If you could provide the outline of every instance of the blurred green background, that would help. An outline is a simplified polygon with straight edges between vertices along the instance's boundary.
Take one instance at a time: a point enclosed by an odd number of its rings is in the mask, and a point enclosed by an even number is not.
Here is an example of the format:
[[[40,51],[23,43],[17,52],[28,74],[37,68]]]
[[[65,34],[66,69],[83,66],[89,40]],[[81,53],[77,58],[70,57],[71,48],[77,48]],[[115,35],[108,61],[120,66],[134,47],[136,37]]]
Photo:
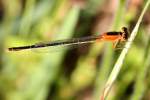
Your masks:
[[[85,47],[66,50],[61,50],[45,52],[44,51],[37,52],[33,50],[29,51],[13,52],[6,52],[8,47],[24,45],[29,45],[35,43],[54,40],[88,36],[97,34],[98,35],[104,32],[111,31],[120,31],[121,27],[126,26],[131,31],[136,23],[143,7],[147,0],[0,0],[0,100],[99,100],[105,83],[112,69],[115,62],[120,54],[121,50],[116,50],[112,48],[112,43],[107,42],[95,43]],[[107,100],[150,100],[150,28],[150,6],[148,12],[146,12],[142,22],[137,36],[128,53],[123,64],[121,71],[108,96]]]

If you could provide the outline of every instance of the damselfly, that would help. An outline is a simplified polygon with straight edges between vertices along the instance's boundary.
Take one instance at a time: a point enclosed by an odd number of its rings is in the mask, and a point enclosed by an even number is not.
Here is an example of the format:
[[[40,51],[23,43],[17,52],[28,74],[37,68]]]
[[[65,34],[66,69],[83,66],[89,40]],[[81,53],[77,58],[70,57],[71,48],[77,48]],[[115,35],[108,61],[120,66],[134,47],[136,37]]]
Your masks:
[[[113,47],[117,47],[116,46],[118,42],[119,40],[119,42],[126,41],[128,38],[128,29],[126,27],[122,27],[122,31],[116,32],[117,31],[110,32],[106,32],[101,35],[97,36],[92,36],[77,38],[68,39],[64,40],[58,40],[47,43],[38,43],[30,45],[23,46],[13,47],[8,48],[9,51],[18,51],[31,49],[46,48],[50,47],[63,46],[68,46],[75,45],[86,44],[95,42],[104,41],[108,41],[113,42]]]

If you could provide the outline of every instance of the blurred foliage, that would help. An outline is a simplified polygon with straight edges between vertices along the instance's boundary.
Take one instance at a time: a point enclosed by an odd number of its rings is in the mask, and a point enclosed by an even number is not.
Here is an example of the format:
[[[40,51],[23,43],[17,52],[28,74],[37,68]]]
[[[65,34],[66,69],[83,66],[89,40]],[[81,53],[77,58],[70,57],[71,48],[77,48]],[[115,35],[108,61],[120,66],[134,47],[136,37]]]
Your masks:
[[[11,52],[7,52],[7,48],[12,46],[29,45],[35,43],[75,37],[80,37],[97,34],[98,35],[104,32],[111,31],[120,31],[121,27],[126,26],[128,27],[130,31],[132,30],[146,1],[147,0],[12,0],[0,0],[0,71],[0,100],[99,100],[104,85],[119,54],[120,54],[121,50],[116,50],[112,48],[112,43],[107,42],[95,43],[85,47],[66,50],[51,51],[47,52],[40,50],[40,52],[32,50],[31,51]],[[150,79],[149,81],[150,73],[150,7],[145,15],[139,31],[133,45],[125,59],[120,73],[107,99],[110,100],[118,100],[122,99],[127,100],[150,100]]]

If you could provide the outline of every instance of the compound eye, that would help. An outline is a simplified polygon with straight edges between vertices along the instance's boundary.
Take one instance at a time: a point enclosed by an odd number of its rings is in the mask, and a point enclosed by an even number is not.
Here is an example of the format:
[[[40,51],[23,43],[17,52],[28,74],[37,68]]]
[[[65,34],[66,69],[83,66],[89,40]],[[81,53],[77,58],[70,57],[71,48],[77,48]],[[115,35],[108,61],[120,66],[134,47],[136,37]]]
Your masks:
[[[128,30],[126,27],[122,27],[122,31],[124,31],[124,32]]]
[[[126,40],[128,39],[128,29],[126,27],[122,27],[122,30],[124,34],[123,38]]]

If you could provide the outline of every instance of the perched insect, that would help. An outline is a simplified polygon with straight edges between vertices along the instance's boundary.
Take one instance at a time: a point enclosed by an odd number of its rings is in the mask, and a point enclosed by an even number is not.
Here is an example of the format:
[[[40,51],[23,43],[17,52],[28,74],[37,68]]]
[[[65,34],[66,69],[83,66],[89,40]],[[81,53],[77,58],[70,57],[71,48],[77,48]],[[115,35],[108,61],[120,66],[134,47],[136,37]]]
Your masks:
[[[117,31],[112,32],[108,32],[101,34],[103,35],[96,36],[92,36],[77,38],[68,39],[64,40],[58,40],[47,43],[40,43],[36,44],[38,43],[31,45],[24,46],[12,47],[8,48],[9,51],[17,51],[30,49],[43,48],[53,47],[60,46],[66,46],[77,45],[90,43],[95,42],[104,41],[108,41],[113,42],[113,47],[115,48],[118,42],[122,42],[127,40],[128,38],[128,29],[126,27],[122,27],[122,31],[116,32]]]

